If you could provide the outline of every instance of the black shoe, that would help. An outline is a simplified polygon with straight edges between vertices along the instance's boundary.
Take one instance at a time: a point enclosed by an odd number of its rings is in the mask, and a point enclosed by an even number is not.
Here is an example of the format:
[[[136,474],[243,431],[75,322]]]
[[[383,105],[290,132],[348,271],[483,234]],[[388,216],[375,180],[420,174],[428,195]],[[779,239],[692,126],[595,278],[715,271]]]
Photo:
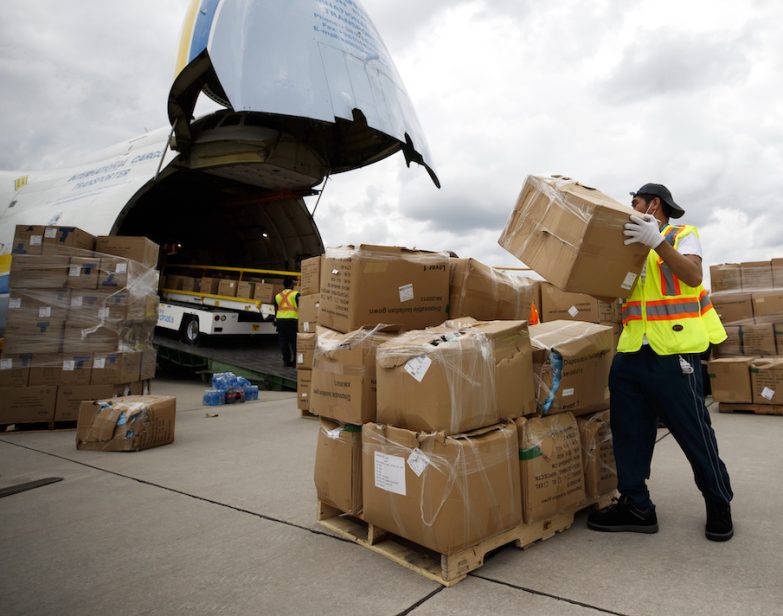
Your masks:
[[[588,516],[587,525],[590,529],[606,532],[633,532],[650,534],[658,532],[657,518],[654,505],[645,510],[635,507],[626,496],[621,496],[613,505],[599,511],[591,511]]]
[[[706,504],[707,520],[705,528],[705,534],[708,539],[712,541],[726,541],[732,538],[734,533],[733,528],[730,505],[725,503],[712,503],[707,500]]]

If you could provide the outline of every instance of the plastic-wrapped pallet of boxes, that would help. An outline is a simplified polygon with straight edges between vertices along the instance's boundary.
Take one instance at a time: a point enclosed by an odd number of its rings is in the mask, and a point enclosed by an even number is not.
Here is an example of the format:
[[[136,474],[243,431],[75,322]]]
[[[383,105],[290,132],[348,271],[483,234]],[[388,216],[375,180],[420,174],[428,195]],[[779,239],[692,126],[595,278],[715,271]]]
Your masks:
[[[777,407],[783,404],[783,316],[783,258],[764,261],[714,265],[710,268],[712,287],[711,299],[728,335],[728,339],[714,348],[714,359],[710,362],[708,370],[714,399],[723,405],[740,404],[744,410],[754,410],[758,412],[769,412],[771,405]]]
[[[9,281],[10,285],[5,345],[0,360],[0,424],[69,421],[77,420],[79,402],[127,394],[141,394],[155,372],[155,352],[151,341],[157,320],[158,246],[148,239],[139,237],[96,237],[72,227],[19,226],[15,235]]]
[[[554,285],[566,291],[591,294],[598,297],[615,298],[628,297],[649,253],[649,248],[637,243],[625,245],[623,231],[631,213],[630,208],[595,189],[561,176],[544,177],[528,176],[513,211],[499,240],[500,245]]]
[[[299,285],[298,310],[299,314],[298,325],[296,362],[297,370],[297,406],[302,413],[316,414],[311,407],[312,356],[315,349],[316,338],[315,338],[320,298],[320,274],[322,257],[316,256],[302,261]]]

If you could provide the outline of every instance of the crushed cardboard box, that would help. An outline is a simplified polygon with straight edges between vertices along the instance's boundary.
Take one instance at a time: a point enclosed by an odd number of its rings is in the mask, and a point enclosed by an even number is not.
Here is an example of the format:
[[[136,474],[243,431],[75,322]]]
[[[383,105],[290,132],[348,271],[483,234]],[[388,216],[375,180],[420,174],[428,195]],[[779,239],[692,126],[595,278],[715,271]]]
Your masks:
[[[76,436],[76,449],[107,451],[137,451],[168,444],[174,441],[176,412],[176,400],[173,396],[134,395],[94,401],[85,401],[80,404]]]

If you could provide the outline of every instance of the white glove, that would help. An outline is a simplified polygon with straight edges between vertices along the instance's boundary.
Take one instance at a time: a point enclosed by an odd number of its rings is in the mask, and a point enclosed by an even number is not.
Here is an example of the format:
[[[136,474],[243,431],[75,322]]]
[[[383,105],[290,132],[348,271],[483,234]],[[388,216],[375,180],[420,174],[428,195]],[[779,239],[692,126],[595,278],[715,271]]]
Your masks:
[[[623,241],[625,245],[633,243],[640,243],[652,249],[656,248],[664,241],[664,237],[659,230],[659,223],[652,215],[648,214],[640,215],[632,214],[630,217],[631,222],[624,225],[625,228],[624,235],[628,238]]]

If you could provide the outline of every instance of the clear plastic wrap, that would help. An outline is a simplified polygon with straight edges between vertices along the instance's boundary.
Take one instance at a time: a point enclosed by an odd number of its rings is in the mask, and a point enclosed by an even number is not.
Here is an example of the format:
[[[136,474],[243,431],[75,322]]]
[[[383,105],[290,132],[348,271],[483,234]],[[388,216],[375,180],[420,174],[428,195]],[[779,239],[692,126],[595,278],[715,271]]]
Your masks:
[[[523,515],[525,523],[548,519],[558,514],[575,511],[585,501],[585,490],[580,437],[576,420],[572,413],[563,413],[547,417],[521,418],[516,421],[519,444],[519,459],[522,493]]]
[[[528,327],[533,348],[533,368],[536,385],[536,397],[538,408],[542,414],[570,411],[576,415],[604,409],[609,402],[608,376],[614,354],[614,331],[611,326],[575,321],[552,321]]]
[[[617,489],[617,473],[613,449],[612,433],[610,423],[610,411],[606,410],[586,417],[577,418],[580,433],[585,477],[585,489],[587,499],[594,500],[611,493]]]
[[[518,525],[521,520],[521,506],[517,433],[514,424],[503,424],[449,437],[443,433],[418,433],[395,427],[369,423],[362,429],[364,515],[366,520],[386,530],[443,554],[451,554]]]
[[[378,346],[392,339],[394,335],[384,331],[386,327],[380,324],[373,327],[363,328],[347,334],[342,334],[322,327],[318,328],[318,335],[313,357],[312,381],[310,395],[310,409],[313,413],[350,424],[362,424],[376,419],[376,350]]]
[[[500,420],[496,395],[495,374],[495,360],[492,342],[482,330],[468,327],[463,329],[434,328],[429,330],[407,332],[378,347],[377,352],[378,407],[377,416],[379,422],[419,431],[441,431],[454,434],[494,424]]]
[[[623,228],[633,210],[599,191],[562,176],[541,177],[528,176],[512,213],[498,241],[500,245],[556,286],[567,291],[585,293],[601,297],[628,297],[649,252],[648,248],[639,244],[624,245]]]
[[[346,424],[321,417],[316,449],[314,476],[314,480],[319,500],[346,513],[358,515],[362,512],[362,426]]]

